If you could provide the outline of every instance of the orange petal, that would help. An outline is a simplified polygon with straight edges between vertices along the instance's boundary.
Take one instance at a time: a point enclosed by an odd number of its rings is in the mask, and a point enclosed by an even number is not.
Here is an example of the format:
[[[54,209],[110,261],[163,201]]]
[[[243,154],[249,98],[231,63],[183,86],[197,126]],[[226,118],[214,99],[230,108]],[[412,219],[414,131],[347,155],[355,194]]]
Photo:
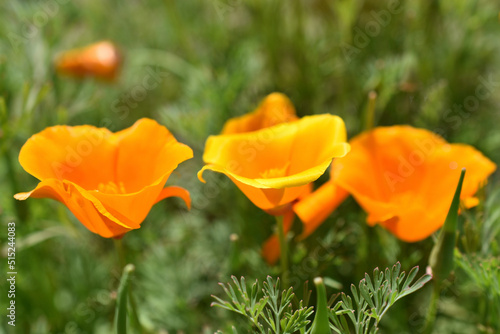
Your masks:
[[[470,209],[468,208],[472,208],[478,205],[479,205],[480,202],[478,198],[476,197],[468,197],[470,198],[465,198],[462,202],[465,208]]]
[[[15,198],[19,200],[23,200],[29,197],[38,198],[49,198],[57,200],[63,203],[76,217],[80,222],[92,232],[107,238],[119,236],[131,230],[140,227],[129,221],[121,221],[106,211],[100,202],[80,187],[68,181],[61,181],[54,179],[49,179],[41,181],[34,190],[28,193],[15,194]]]
[[[390,230],[401,239],[410,242],[422,240],[429,236],[440,228],[444,222],[453,197],[455,187],[462,168],[467,168],[467,175],[462,188],[461,198],[467,208],[477,204],[478,200],[474,196],[478,188],[496,168],[494,164],[471,146],[459,144],[449,144],[436,150],[437,154],[430,159],[429,164],[431,170],[423,181],[418,193],[411,200],[411,204],[402,207],[398,216],[397,224],[390,225]]]
[[[152,207],[156,202],[168,177],[167,175],[163,179],[145,187],[138,191],[133,193],[107,193],[96,190],[88,191],[89,195],[90,194],[100,202],[106,211],[121,221],[127,221],[138,228],[141,222],[145,219]]]
[[[290,203],[301,196],[309,190],[309,184],[296,187],[281,189],[264,188],[264,189],[254,187],[241,182],[231,177],[230,177],[240,190],[258,207],[264,210],[268,210]]]
[[[221,134],[230,134],[250,132],[273,126],[278,124],[297,120],[294,107],[290,100],[283,94],[279,93],[272,93],[263,100],[257,109],[250,113],[228,120],[225,124]]]
[[[385,221],[380,222],[380,225],[384,227],[394,234],[399,239],[406,242],[416,242],[424,239],[428,237],[443,225],[446,216],[446,212],[438,215],[428,212],[422,208],[417,206],[413,206],[401,212],[401,214]]]
[[[149,119],[141,119],[135,123],[132,127],[116,133],[115,136],[118,143],[118,151],[116,154],[116,179],[117,183],[123,183],[127,193],[140,191],[144,186],[156,183],[167,176],[182,162],[193,157],[193,152],[188,146],[178,142],[172,134],[163,126],[159,125],[156,121]]]
[[[281,254],[279,240],[278,236],[275,234],[268,239],[267,239],[262,248],[262,255],[267,262],[271,265],[276,263],[280,257],[280,252]],[[294,214],[292,210],[290,210],[283,215],[283,223],[285,237],[287,235],[291,228],[294,218]]]
[[[189,191],[181,187],[175,186],[171,186],[169,187],[163,188],[160,194],[156,200],[156,202],[158,202],[166,198],[173,197],[178,197],[182,199],[185,203],[188,209],[191,209],[191,199]]]
[[[447,143],[443,139],[429,131],[421,129],[417,129],[407,126],[393,126],[391,127],[380,127],[355,137],[350,141],[351,151],[347,157],[336,159],[337,168],[334,181],[353,194],[364,196],[376,201],[388,202],[397,193],[411,191],[418,187],[427,171],[425,163],[437,148]]]
[[[321,224],[349,195],[347,191],[336,185],[332,181],[328,181],[315,191],[298,202],[293,207],[293,209],[304,225],[302,234],[300,235],[299,240],[302,240],[314,232]]]
[[[64,179],[78,184],[87,189],[97,189],[99,183],[114,179],[114,153],[116,145],[111,139],[112,133],[106,129],[85,125],[72,127],[68,126],[56,126],[48,128],[39,133],[32,136],[21,148],[19,159],[21,165],[26,171],[40,180],[52,178],[60,180]]]
[[[458,171],[457,176],[462,168],[467,168],[467,180],[464,180],[461,196],[461,200],[466,200],[466,205],[471,205],[478,200],[472,199],[480,187],[486,184],[487,179],[496,169],[496,164],[495,164],[472,146],[461,144],[452,144],[450,150],[443,155],[443,157],[448,164],[449,168]]]

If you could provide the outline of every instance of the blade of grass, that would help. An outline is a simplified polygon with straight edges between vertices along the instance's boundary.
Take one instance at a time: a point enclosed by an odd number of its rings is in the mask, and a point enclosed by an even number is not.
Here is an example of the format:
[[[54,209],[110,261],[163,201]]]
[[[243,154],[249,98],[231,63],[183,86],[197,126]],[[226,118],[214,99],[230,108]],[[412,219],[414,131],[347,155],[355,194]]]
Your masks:
[[[135,270],[135,265],[129,264],[124,267],[118,291],[117,300],[115,311],[115,318],[114,325],[116,334],[127,334],[127,316],[128,294],[128,288],[130,280],[131,275]]]
[[[432,250],[429,260],[429,264],[432,269],[432,273],[434,278],[434,287],[432,296],[426,319],[426,323],[424,333],[428,334],[432,333],[437,313],[437,306],[441,291],[441,284],[449,275],[453,268],[454,252],[456,241],[456,233],[461,191],[466,169],[463,167],[452,202],[443,227],[441,230],[438,241]]]

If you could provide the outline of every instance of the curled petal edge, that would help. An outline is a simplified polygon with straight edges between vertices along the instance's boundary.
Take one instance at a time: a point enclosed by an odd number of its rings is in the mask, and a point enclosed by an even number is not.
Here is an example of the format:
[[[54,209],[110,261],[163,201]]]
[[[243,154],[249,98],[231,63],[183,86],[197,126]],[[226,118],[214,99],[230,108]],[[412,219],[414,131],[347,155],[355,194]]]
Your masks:
[[[220,166],[213,164],[206,165],[199,171],[197,175],[200,181],[204,183],[206,182],[202,175],[205,170],[210,170],[227,175],[243,183],[257,188],[266,189],[280,189],[292,187],[302,186],[318,179],[325,171],[331,163],[333,157],[315,166],[299,173],[289,176],[274,178],[257,178],[253,179],[237,175]],[[341,145],[344,156],[349,150],[349,146]]]
[[[71,192],[72,190],[78,192],[82,197],[91,202],[95,209],[102,215],[121,227],[128,229],[135,229],[139,228],[140,224],[136,226],[130,226],[122,222],[107,211],[101,202],[84,189],[77,185],[67,180],[61,181],[54,179],[48,179],[40,182],[35,189],[29,192],[19,193],[14,195],[14,198],[18,200],[25,200],[34,195],[34,197],[48,197],[59,201],[67,206],[67,199],[63,192],[65,188]],[[43,195],[37,196],[38,191],[44,193]]]
[[[185,203],[188,209],[191,209],[191,199],[189,191],[181,187],[175,186],[171,186],[169,187],[163,188],[158,197],[156,200],[156,203],[166,198],[173,197],[178,197],[182,199]]]

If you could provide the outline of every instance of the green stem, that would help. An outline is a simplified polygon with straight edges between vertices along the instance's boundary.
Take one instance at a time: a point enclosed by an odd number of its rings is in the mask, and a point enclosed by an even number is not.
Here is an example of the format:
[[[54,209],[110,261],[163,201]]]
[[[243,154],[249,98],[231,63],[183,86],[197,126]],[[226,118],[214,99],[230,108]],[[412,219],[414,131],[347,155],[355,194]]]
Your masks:
[[[144,329],[142,327],[139,320],[136,303],[130,287],[127,287],[128,291],[127,291],[130,308],[131,323],[133,324],[137,331],[137,333],[144,333]],[[113,240],[117,254],[119,266],[122,271],[122,267],[125,272],[126,268],[133,265],[129,264],[127,265],[125,250],[122,239],[113,239]]]
[[[230,242],[229,259],[229,272],[234,274],[237,270],[239,266],[239,257],[240,253],[238,250],[238,242],[239,238],[237,234],[234,233],[230,235]]]
[[[426,320],[425,325],[424,334],[431,334],[433,330],[437,314],[437,308],[441,290],[440,284],[436,281],[434,281],[434,287],[428,311],[426,316]]]
[[[365,130],[370,130],[374,127],[375,121],[374,122],[375,116],[375,110],[377,94],[375,91],[370,91],[368,95],[368,103],[366,111],[366,119]]]
[[[288,250],[287,243],[284,231],[284,216],[276,216],[278,232],[279,243],[280,247],[280,253],[281,274],[282,286],[285,291],[288,287]]]
[[[113,239],[114,244],[117,252],[118,261],[120,269],[120,270],[125,267],[126,263],[126,260],[125,253],[122,241],[122,239]]]

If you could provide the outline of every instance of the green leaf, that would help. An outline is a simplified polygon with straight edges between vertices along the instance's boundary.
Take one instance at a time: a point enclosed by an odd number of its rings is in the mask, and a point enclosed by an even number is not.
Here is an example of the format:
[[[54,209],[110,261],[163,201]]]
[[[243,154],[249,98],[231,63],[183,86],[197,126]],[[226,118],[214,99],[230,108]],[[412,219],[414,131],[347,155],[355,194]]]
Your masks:
[[[377,268],[373,271],[373,278],[366,274],[359,284],[359,290],[352,284],[351,290],[354,301],[348,296],[341,294],[341,301],[335,304],[330,313],[331,327],[336,333],[346,334],[350,333],[350,328],[354,328],[356,333],[368,333],[373,334],[378,332],[378,324],[384,315],[395,302],[401,298],[416,291],[431,279],[431,275],[425,275],[412,285],[411,284],[415,278],[418,271],[418,267],[413,268],[404,282],[405,272],[400,272],[401,268],[399,261],[391,268],[386,268],[384,271]],[[351,325],[346,322],[350,319]]]
[[[299,308],[294,310],[292,306],[292,302],[294,295],[292,287],[284,291],[280,292],[280,279],[273,280],[269,275],[263,285],[263,289],[259,290],[259,283],[257,280],[249,289],[243,276],[239,281],[233,275],[232,280],[227,285],[219,283],[231,301],[226,301],[216,296],[212,296],[215,300],[212,305],[232,311],[242,315],[246,317],[255,333],[266,334],[276,333],[285,334],[290,334],[300,331],[305,334],[305,328],[310,322],[308,319],[313,312],[313,308],[304,308],[301,300],[299,303]]]
[[[438,241],[433,248],[429,259],[429,263],[432,269],[435,279],[440,282],[448,277],[453,268],[454,260],[454,251],[456,240],[456,234],[458,215],[460,200],[460,195],[465,174],[465,168],[463,168],[458,183],[450,208],[443,227],[441,230]]]

